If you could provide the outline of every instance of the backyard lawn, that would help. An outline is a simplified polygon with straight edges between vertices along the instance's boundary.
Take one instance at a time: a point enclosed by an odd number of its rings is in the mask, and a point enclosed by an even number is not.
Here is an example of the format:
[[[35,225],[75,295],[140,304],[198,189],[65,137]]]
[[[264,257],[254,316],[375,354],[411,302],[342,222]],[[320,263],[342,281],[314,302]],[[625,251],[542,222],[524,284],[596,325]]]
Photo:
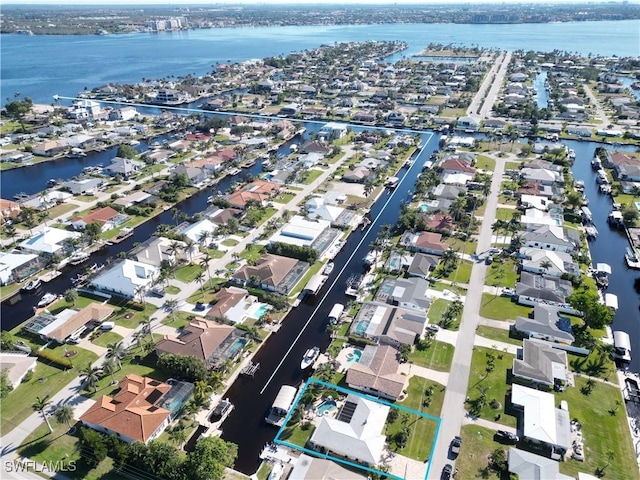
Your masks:
[[[500,257],[496,257],[494,262],[493,262],[488,270],[485,280],[485,285],[500,287],[513,288],[517,282],[518,276],[516,269],[516,264],[514,259],[510,257],[504,258]]]
[[[503,445],[493,440],[494,432],[489,429],[475,425],[464,425],[461,430],[462,446],[460,453],[456,461],[456,467],[458,470],[457,478],[464,479],[481,478],[491,480],[501,480],[500,474],[495,470],[486,468],[489,464],[489,457],[493,451],[499,448],[508,451],[509,446]]]
[[[409,355],[408,360],[411,364],[435,370],[448,372],[450,370],[454,351],[454,346],[448,343],[435,340],[433,340],[429,348],[425,350],[418,350],[416,347]]]
[[[466,405],[467,411],[471,410],[474,402],[478,403],[479,409],[479,417],[506,425],[516,427],[517,421],[515,417],[505,413],[505,407],[510,398],[507,392],[510,387],[508,383],[508,370],[512,369],[514,356],[510,354],[488,348],[474,347],[471,364],[470,379],[467,396],[470,400]],[[493,369],[489,372],[487,354],[492,354],[495,360]],[[485,402],[478,400],[484,394]],[[499,404],[491,405],[496,400]]]
[[[514,320],[518,316],[527,317],[532,310],[532,307],[517,304],[510,298],[506,297],[502,297],[484,293],[482,296],[482,304],[480,310],[480,315],[486,318],[500,320]]]

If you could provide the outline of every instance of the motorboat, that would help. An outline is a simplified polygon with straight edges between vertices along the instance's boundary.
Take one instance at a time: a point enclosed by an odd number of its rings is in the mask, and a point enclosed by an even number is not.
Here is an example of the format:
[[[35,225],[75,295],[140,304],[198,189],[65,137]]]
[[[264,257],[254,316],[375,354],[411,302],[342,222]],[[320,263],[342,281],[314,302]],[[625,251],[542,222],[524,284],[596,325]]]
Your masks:
[[[58,296],[59,295],[52,293],[48,292],[43,295],[37,305],[38,308],[42,308],[47,306],[57,300]]]
[[[38,278],[31,280],[24,285],[21,289],[22,292],[26,293],[30,293],[34,292],[40,288],[42,284],[41,280]]]
[[[624,362],[631,362],[631,347],[629,334],[623,331],[613,331],[614,343],[614,351],[613,355],[615,359]]]
[[[587,239],[591,239],[593,240],[597,238],[598,234],[598,232],[595,226],[591,225],[585,228],[585,234],[587,238]]]
[[[86,252],[82,251],[77,251],[79,252],[74,252],[70,257],[68,262],[72,265],[78,265],[86,261],[90,258],[90,254]]]
[[[315,346],[306,351],[301,362],[301,369],[305,369],[311,366],[317,359],[320,353],[319,347]]]
[[[327,275],[331,274],[334,268],[334,264],[333,262],[329,262],[325,267],[323,272],[326,276]]]
[[[283,385],[277,395],[268,414],[265,418],[265,421],[269,424],[277,426],[282,426],[283,423],[292,406],[296,396],[297,391],[295,387],[287,385]]]
[[[340,304],[341,303],[336,303],[332,308],[331,312],[329,314],[328,318],[330,323],[332,324],[336,324],[341,317],[344,311],[344,305]]]

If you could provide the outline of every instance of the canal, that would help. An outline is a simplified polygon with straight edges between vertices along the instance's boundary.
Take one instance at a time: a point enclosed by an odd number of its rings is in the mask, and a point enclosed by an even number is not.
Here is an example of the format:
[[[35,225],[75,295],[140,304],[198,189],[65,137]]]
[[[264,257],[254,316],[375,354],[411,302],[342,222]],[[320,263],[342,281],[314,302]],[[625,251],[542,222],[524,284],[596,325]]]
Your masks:
[[[607,222],[607,217],[612,208],[612,199],[609,195],[601,194],[595,180],[595,175],[590,164],[598,144],[590,142],[564,141],[568,146],[576,152],[576,159],[572,169],[575,180],[582,180],[585,184],[585,192],[589,200],[589,208],[593,214],[594,222],[599,233],[597,238],[589,243],[593,264],[605,262],[612,267],[612,273],[609,277],[609,285],[607,292],[618,296],[619,307],[613,321],[612,330],[624,330],[630,335],[632,348],[632,361],[629,369],[636,372],[640,372],[640,315],[638,307],[640,303],[640,296],[633,288],[634,280],[640,276],[640,272],[628,268],[625,261],[624,254],[629,243],[624,232],[616,229],[610,229]],[[615,147],[617,151],[626,147]],[[613,149],[610,145],[607,149]]]
[[[424,147],[409,169],[403,169],[400,173],[402,180],[394,192],[384,192],[371,209],[370,217],[374,222],[364,231],[358,229],[350,235],[344,247],[334,260],[335,267],[326,284],[316,296],[310,298],[289,313],[278,332],[270,337],[253,359],[260,366],[254,377],[239,377],[229,389],[226,395],[235,407],[222,426],[224,439],[238,444],[238,457],[235,468],[246,474],[254,474],[259,465],[259,454],[265,444],[273,440],[277,431],[276,427],[266,424],[264,418],[282,385],[298,386],[308,376],[300,369],[300,362],[306,350],[317,344],[323,352],[331,342],[326,328],[328,321],[327,317],[334,303],[346,304],[351,299],[344,294],[347,280],[351,275],[363,272],[363,259],[384,224],[395,224],[399,216],[402,202],[407,199],[408,190],[412,191],[416,179],[421,172],[423,164],[438,147],[439,136],[423,135]]]

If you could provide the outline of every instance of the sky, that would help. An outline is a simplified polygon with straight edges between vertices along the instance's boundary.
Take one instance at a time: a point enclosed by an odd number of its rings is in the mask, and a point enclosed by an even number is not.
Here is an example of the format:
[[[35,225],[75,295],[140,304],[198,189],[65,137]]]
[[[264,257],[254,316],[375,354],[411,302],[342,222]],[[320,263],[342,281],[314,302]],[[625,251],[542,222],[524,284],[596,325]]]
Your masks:
[[[256,4],[260,5],[281,4],[309,5],[330,3],[343,5],[350,4],[412,4],[416,5],[433,4],[482,4],[493,3],[506,5],[520,3],[545,3],[574,4],[597,3],[622,3],[623,0],[606,1],[602,0],[484,0],[477,1],[469,0],[351,0],[304,0],[300,1],[284,0],[214,0],[190,0],[178,2],[174,0],[8,0],[4,4],[37,5],[98,5],[102,6],[109,5],[171,5],[185,7],[191,5],[211,5]],[[640,0],[628,0],[629,4],[639,4]]]

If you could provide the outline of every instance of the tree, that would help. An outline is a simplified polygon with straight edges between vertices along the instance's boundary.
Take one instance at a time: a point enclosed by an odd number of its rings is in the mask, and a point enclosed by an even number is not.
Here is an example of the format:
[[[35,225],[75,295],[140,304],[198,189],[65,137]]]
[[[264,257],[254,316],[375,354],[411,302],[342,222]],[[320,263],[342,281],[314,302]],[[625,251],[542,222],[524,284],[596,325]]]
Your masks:
[[[590,291],[577,291],[567,298],[568,303],[577,310],[583,312],[585,325],[591,328],[601,329],[612,322],[613,318],[613,312],[606,306],[600,303],[597,293]]]
[[[544,260],[539,264],[540,268],[544,271],[542,272],[545,273],[553,266],[552,262],[548,260]]]
[[[86,384],[87,388],[94,388],[94,394],[97,390],[97,384],[100,378],[99,375],[99,369],[92,366],[89,361],[86,367],[80,371],[80,375],[84,380]]]
[[[197,442],[194,450],[188,454],[184,465],[187,477],[191,480],[207,480],[215,478],[222,478],[225,468],[233,465],[237,456],[237,445],[227,442],[216,436],[212,436],[203,438]]]
[[[15,100],[5,105],[4,107],[8,117],[14,119],[20,123],[22,132],[26,132],[24,124],[24,118],[31,110],[33,103],[29,97],[25,97],[25,100]]]
[[[83,235],[86,239],[89,244],[93,244],[99,237],[102,232],[102,225],[98,222],[92,222],[87,225],[83,231]]]
[[[85,427],[81,427],[80,432],[80,441],[81,451],[87,453],[83,456],[85,461],[90,467],[94,467],[107,457],[108,451],[106,436],[90,428]]]
[[[102,369],[103,373],[110,375],[111,375],[112,382],[111,380],[112,385],[113,385],[117,383],[115,379],[114,374],[116,370],[116,367],[115,362],[113,358],[106,358],[102,365]]]
[[[6,398],[11,391],[13,390],[13,386],[9,380],[7,370],[5,369],[0,372],[0,398]]]
[[[78,292],[74,289],[66,289],[64,293],[64,298],[66,302],[72,304],[74,307],[76,301],[78,297]]]
[[[164,307],[167,311],[171,313],[172,319],[174,322],[175,320],[175,311],[177,310],[178,306],[178,300],[174,299],[170,299],[165,302]]]
[[[7,331],[2,331],[0,334],[0,350],[14,350],[16,341],[12,334]]]
[[[198,380],[194,385],[194,397],[198,403],[204,403],[208,399],[210,394],[214,390],[207,382],[203,380]]]
[[[143,332],[147,333],[149,335],[149,339],[153,344],[152,327],[152,323],[154,319],[148,315],[144,315],[142,323],[143,323]]]
[[[625,206],[622,210],[622,214],[625,225],[630,226],[634,226],[636,221],[640,215],[637,209],[632,205],[630,204]]]
[[[35,401],[32,405],[33,410],[41,414],[46,423],[50,433],[54,432],[53,431],[45,411],[52,403],[49,399],[49,395],[45,395],[44,397],[37,396]]]
[[[138,154],[137,150],[133,147],[131,145],[125,144],[121,144],[123,145],[120,145],[117,151],[116,156],[120,157],[121,158],[131,159],[135,158]]]
[[[178,425],[171,429],[169,433],[170,440],[176,445],[181,446],[186,442],[187,438],[187,432],[185,428],[181,428],[180,429]]]
[[[204,297],[205,292],[204,291],[204,284],[206,280],[205,274],[201,271],[196,275],[194,280],[200,285],[202,296]]]
[[[54,414],[55,418],[58,423],[66,423],[71,430],[71,421],[74,419],[73,414],[73,408],[68,404],[64,404],[57,407]]]
[[[211,255],[210,255],[207,251],[202,259],[201,258],[200,264],[207,273],[208,275],[210,287],[212,286],[212,282],[211,273],[209,266],[209,263],[212,259]]]
[[[125,357],[127,352],[122,341],[120,342],[112,342],[107,344],[107,349],[106,358],[113,358],[116,362],[120,370],[122,368],[121,359]]]
[[[500,448],[496,448],[491,454],[491,462],[492,466],[495,470],[499,472],[506,471],[507,467],[507,463],[505,451]]]

